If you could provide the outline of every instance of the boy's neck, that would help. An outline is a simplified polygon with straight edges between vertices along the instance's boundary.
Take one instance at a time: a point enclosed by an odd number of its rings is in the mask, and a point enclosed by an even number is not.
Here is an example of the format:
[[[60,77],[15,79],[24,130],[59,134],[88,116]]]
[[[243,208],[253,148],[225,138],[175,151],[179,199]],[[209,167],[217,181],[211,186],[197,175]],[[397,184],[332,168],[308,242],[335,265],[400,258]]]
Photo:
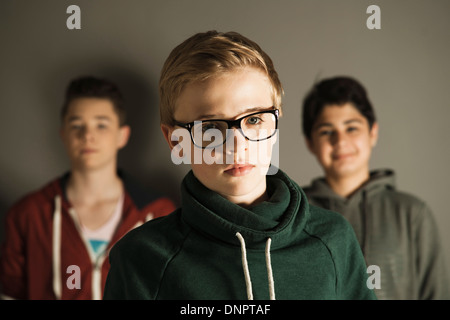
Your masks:
[[[252,199],[252,201],[249,201],[248,198],[244,199],[243,199],[240,197],[227,196],[226,198],[231,202],[236,204],[244,208],[248,208],[259,203],[263,202],[268,200],[268,197],[267,192],[264,192],[256,198]]]
[[[79,170],[73,169],[67,184],[67,195],[70,201],[75,202],[96,202],[100,200],[118,198],[123,191],[122,181],[118,176],[115,168],[104,168],[96,170]]]
[[[247,208],[260,203],[264,201],[267,201],[269,197],[268,196],[266,188],[266,184],[264,180],[264,183],[261,183],[259,188],[254,189],[250,194],[241,195],[241,196],[226,195],[222,194],[223,198],[224,197],[231,202],[245,208]]]
[[[361,173],[353,174],[346,176],[337,176],[327,175],[326,180],[328,184],[335,193],[345,198],[347,198],[353,194],[356,191],[365,183],[369,180],[370,174],[368,170],[359,172]]]

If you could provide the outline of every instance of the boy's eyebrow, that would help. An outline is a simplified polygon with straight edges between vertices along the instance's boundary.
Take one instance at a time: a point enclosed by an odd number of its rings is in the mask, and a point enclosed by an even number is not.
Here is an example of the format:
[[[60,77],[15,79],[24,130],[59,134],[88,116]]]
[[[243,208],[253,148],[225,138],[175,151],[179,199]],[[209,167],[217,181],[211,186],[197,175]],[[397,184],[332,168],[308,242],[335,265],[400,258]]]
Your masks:
[[[94,117],[98,120],[104,120],[111,121],[111,118],[108,116],[103,115],[99,115]]]
[[[354,119],[350,119],[344,122],[344,124],[349,124],[355,122],[359,123],[363,123],[364,122],[360,119],[356,118]]]
[[[94,117],[96,118],[94,119],[101,120],[111,121],[111,118],[109,116],[103,115],[98,115]],[[82,117],[75,115],[71,115],[73,116],[69,116],[68,121],[69,122],[80,120],[82,119]]]
[[[272,110],[270,109],[274,107],[273,106],[269,107],[264,107],[260,106],[262,107],[255,107],[247,109],[242,114],[248,113],[248,114],[260,111]],[[225,115],[209,114],[199,115],[198,119],[223,119]],[[235,118],[240,118],[240,116],[239,116]]]
[[[323,122],[318,124],[313,127],[313,130],[315,130],[319,129],[323,127],[333,127],[333,124],[328,122]],[[350,124],[354,122],[358,123],[362,123],[364,122],[360,119],[351,119],[344,121],[344,125],[346,125]]]

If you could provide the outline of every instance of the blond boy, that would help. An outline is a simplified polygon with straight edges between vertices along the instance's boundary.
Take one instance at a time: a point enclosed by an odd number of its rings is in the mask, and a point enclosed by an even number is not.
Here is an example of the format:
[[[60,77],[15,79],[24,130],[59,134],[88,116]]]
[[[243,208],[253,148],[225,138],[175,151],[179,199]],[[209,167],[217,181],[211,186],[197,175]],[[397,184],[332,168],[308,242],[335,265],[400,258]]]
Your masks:
[[[181,157],[190,152],[192,169],[182,181],[182,207],[173,214],[146,224],[127,235],[111,251],[110,259],[112,267],[105,288],[105,299],[363,299],[375,299],[374,292],[366,287],[367,274],[362,254],[350,225],[338,214],[309,206],[303,191],[282,170],[269,171],[272,147],[278,138],[278,119],[281,114],[281,98],[283,90],[271,60],[257,44],[238,33],[210,31],[194,35],[175,48],[166,60],[160,79],[160,92],[161,128],[172,152]],[[261,146],[269,152],[255,159],[249,152]],[[198,163],[194,158],[195,150],[202,151],[204,161]],[[189,134],[180,137],[183,130]]]

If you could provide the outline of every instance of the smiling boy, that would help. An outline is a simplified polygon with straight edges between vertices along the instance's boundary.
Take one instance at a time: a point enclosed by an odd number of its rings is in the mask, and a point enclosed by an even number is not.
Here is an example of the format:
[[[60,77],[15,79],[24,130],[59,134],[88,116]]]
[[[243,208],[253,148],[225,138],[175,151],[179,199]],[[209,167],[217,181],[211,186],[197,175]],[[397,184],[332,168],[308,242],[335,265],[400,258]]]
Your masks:
[[[61,114],[61,127],[60,134],[70,161],[70,171],[49,183],[41,189],[25,196],[13,206],[7,214],[5,227],[6,233],[0,266],[0,278],[2,285],[2,298],[15,299],[101,299],[107,273],[109,269],[108,252],[112,245],[132,228],[149,220],[172,212],[176,208],[170,199],[145,192],[122,171],[117,169],[117,152],[127,144],[131,129],[126,123],[126,113],[121,94],[115,84],[105,79],[82,77],[73,80],[68,87]]]
[[[372,151],[378,140],[378,126],[373,108],[365,89],[358,81],[350,77],[333,77],[315,84],[305,98],[303,105],[303,130],[308,148],[317,159],[326,177],[316,179],[304,190],[312,204],[341,213],[353,226],[368,265],[377,265],[380,269],[380,288],[376,289],[377,298],[383,299],[450,299],[444,255],[440,243],[437,227],[430,209],[423,201],[412,195],[395,190],[394,172],[390,170],[369,170],[369,163]]]
[[[193,35],[174,49],[163,66],[159,85],[160,97],[161,128],[170,148],[182,157],[188,152],[191,156],[191,170],[182,181],[182,206],[171,215],[149,222],[129,233],[114,246],[110,254],[111,269],[105,288],[105,299],[354,299],[375,299],[374,292],[366,287],[367,274],[362,254],[350,225],[339,214],[310,206],[302,190],[281,169],[271,176],[269,171],[271,151],[278,138],[277,129],[283,90],[271,60],[256,43],[235,32],[222,33],[212,31]],[[193,150],[204,152],[214,146],[207,154],[213,159],[195,164]],[[269,152],[255,159],[249,152],[263,146]],[[183,141],[179,138],[182,132],[188,133],[188,138]],[[214,131],[214,139],[203,139],[204,135],[211,135]]]

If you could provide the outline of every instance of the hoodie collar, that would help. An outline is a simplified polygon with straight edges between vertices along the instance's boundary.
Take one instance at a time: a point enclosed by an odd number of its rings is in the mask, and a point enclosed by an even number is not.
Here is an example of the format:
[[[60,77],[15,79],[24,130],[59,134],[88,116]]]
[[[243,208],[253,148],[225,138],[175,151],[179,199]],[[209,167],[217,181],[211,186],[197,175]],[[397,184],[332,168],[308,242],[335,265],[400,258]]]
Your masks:
[[[273,242],[272,248],[282,247],[292,240],[289,236],[294,232],[298,232],[302,230],[306,222],[309,212],[307,201],[301,201],[304,196],[299,187],[279,169],[276,175],[267,175],[267,191],[270,199],[248,208],[244,208],[229,201],[217,193],[205,187],[194,175],[191,170],[184,179],[181,187],[183,210],[183,219],[192,227],[202,233],[234,245],[239,245],[235,235],[237,231],[245,238],[248,248],[264,250],[267,238],[271,238]],[[293,226],[295,220],[295,229]]]
[[[126,191],[130,196],[136,206],[139,210],[143,209],[145,206],[154,201],[162,195],[158,193],[152,193],[148,192],[130,175],[125,171],[119,168],[117,170],[117,174],[122,181]],[[63,174],[59,180],[59,186],[56,187],[56,192],[62,195],[64,203],[68,203],[67,192],[66,194],[67,184],[71,173],[68,171]]]
[[[389,169],[380,169],[371,171],[369,180],[365,183],[347,199],[344,198],[333,191],[326,181],[327,180],[323,177],[312,180],[311,187],[308,188],[308,196],[311,198],[324,198],[333,199],[337,201],[351,201],[351,200],[359,197],[363,193],[367,193],[367,195],[371,195],[385,189],[395,189],[395,174],[393,170]]]

